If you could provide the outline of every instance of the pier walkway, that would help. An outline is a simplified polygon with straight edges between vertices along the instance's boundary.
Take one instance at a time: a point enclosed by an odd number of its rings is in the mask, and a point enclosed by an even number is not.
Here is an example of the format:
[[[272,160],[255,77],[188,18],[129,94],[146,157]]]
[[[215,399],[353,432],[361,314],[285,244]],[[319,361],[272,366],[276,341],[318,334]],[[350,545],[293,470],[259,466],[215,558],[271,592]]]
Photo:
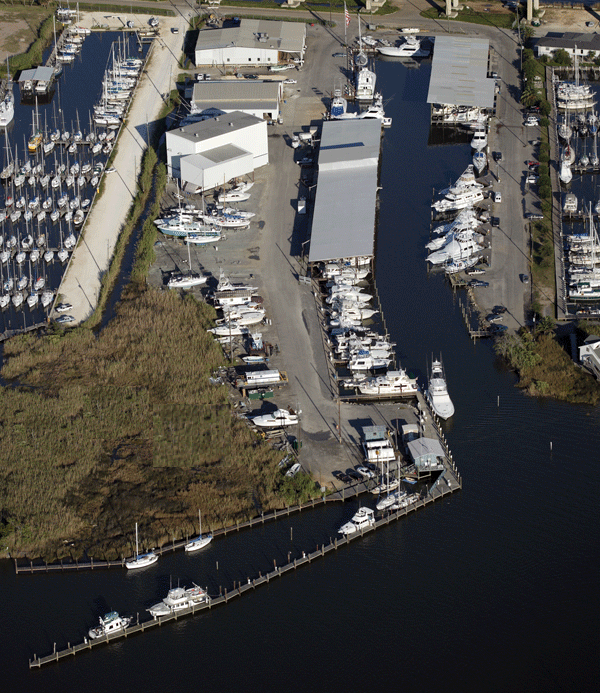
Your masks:
[[[444,483],[436,484],[429,496],[420,499],[415,503],[396,512],[386,514],[379,518],[374,525],[352,535],[331,539],[327,545],[317,545],[315,550],[309,553],[303,552],[292,560],[290,555],[287,565],[277,566],[274,559],[274,569],[264,575],[260,572],[254,577],[248,576],[247,582],[234,582],[233,587],[221,589],[218,596],[210,598],[208,602],[179,611],[167,616],[144,621],[139,621],[124,631],[95,640],[84,639],[82,643],[72,645],[68,643],[66,649],[54,650],[51,654],[39,657],[35,654],[29,662],[29,668],[37,668],[60,660],[139,633],[143,633],[147,630],[184,617],[198,614],[227,603],[233,599],[254,590],[258,587],[325,556],[346,545],[413,513],[462,488],[462,482],[455,476],[450,478],[446,475]]]

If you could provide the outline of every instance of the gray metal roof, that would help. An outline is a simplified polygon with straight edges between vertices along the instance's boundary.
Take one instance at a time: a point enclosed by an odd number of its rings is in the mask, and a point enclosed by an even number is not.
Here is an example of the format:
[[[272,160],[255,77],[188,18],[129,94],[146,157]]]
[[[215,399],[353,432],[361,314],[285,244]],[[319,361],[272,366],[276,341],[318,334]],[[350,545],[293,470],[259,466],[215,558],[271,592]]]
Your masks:
[[[379,154],[381,135],[381,121],[373,118],[360,120],[328,121],[323,124],[318,164],[318,177],[311,236],[309,262],[318,262],[350,257],[372,256],[374,251],[375,219]]]
[[[437,457],[445,458],[445,453],[438,439],[422,438],[417,438],[417,439],[410,441],[407,446],[412,459],[416,461],[421,457],[428,455],[433,455]]]
[[[192,99],[195,109],[200,111],[211,107],[233,109],[237,108],[244,109],[259,109],[267,106],[272,107],[277,106],[281,92],[280,82],[260,82],[253,85],[247,81],[239,82],[228,81],[218,82],[210,82],[202,82],[194,84]]]
[[[482,39],[454,36],[436,36],[427,103],[431,103],[484,108],[494,108],[495,79],[487,79],[489,44],[488,39]]]
[[[270,20],[242,19],[240,25],[236,27],[217,29],[203,29],[199,33],[196,45],[196,51],[235,46],[263,48],[272,48],[283,52],[298,53],[303,51],[306,27],[304,22],[287,22]],[[266,39],[267,40],[259,40],[259,34]]]
[[[181,159],[199,169],[207,169],[219,164],[246,156],[253,156],[250,152],[231,144],[227,144],[198,154],[191,154]]]
[[[563,48],[574,49],[576,45],[578,49],[589,50],[600,50],[600,34],[594,33],[583,33],[568,32],[561,34],[550,34],[537,40],[535,45],[558,49]]]
[[[195,123],[171,131],[167,134],[176,134],[181,137],[190,141],[204,141],[223,134],[226,132],[232,132],[264,121],[255,116],[237,111],[226,114]]]
[[[37,81],[49,81],[53,78],[54,71],[52,67],[38,67],[22,71],[19,77],[19,83],[30,80]]]

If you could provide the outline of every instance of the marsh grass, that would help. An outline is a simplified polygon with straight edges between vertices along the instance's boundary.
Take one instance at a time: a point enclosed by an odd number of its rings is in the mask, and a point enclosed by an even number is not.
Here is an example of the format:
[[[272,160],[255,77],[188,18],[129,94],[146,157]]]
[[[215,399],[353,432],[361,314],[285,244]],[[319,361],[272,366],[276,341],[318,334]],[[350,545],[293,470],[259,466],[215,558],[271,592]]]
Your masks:
[[[230,412],[227,387],[209,385],[208,376],[223,364],[222,352],[206,329],[214,318],[213,308],[190,297],[180,298],[177,294],[134,285],[118,307],[115,319],[97,337],[86,327],[45,336],[23,335],[6,343],[3,376],[20,384],[0,391],[0,442],[3,452],[0,489],[4,542],[13,551],[39,552],[49,559],[61,554],[64,541],[75,541],[78,553],[84,548],[97,557],[127,551],[132,527],[138,520],[142,534],[154,544],[193,531],[197,508],[202,508],[207,528],[216,528],[283,505],[277,461],[281,458]]]

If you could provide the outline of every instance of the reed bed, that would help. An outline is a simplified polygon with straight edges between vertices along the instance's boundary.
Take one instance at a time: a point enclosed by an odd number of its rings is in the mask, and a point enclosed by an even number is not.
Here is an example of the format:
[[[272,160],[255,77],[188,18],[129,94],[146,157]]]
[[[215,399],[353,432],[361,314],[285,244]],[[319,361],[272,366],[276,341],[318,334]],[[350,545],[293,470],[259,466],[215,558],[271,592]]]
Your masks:
[[[51,559],[71,551],[99,556],[128,553],[133,525],[138,520],[142,536],[152,543],[193,532],[197,509],[201,507],[207,528],[218,528],[285,504],[278,462],[281,457],[232,415],[227,387],[210,385],[208,377],[223,364],[222,352],[206,329],[214,318],[213,308],[194,299],[137,285],[121,302],[116,316],[98,337],[85,328],[45,336],[23,335],[6,343],[3,376],[16,386],[0,390],[0,440],[4,463],[0,472],[0,507],[2,511],[2,539],[12,552],[23,551]]]

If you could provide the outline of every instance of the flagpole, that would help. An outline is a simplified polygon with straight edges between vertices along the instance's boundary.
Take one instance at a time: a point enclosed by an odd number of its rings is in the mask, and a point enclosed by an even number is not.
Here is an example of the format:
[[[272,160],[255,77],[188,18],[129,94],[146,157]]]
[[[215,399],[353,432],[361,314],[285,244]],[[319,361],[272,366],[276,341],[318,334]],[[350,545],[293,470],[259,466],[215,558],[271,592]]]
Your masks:
[[[344,44],[347,49],[347,28],[348,24],[347,19],[347,12],[346,3],[344,3],[344,27],[345,31],[344,36]]]

